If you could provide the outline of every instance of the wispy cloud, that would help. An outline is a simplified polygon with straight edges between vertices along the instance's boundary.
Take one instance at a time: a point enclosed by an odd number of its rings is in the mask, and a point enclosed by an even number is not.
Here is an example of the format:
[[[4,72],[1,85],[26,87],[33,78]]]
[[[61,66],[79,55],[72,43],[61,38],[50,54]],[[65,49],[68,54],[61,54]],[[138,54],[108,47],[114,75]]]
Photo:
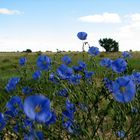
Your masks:
[[[19,15],[23,13],[24,12],[21,12],[17,10],[12,10],[5,8],[0,8],[0,14],[9,15]]]
[[[131,21],[136,22],[140,22],[140,13],[133,13],[135,14],[130,14],[125,16],[126,18],[130,18]]]
[[[119,15],[116,13],[108,13],[106,12],[102,14],[97,14],[85,16],[79,18],[77,19],[83,22],[96,23],[121,23],[121,19]]]

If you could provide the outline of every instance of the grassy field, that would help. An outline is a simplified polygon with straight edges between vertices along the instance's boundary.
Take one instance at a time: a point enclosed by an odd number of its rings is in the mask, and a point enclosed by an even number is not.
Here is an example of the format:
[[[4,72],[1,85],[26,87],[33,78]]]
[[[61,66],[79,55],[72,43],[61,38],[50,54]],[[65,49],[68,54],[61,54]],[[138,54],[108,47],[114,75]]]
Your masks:
[[[35,70],[37,70],[36,63],[36,61],[38,57],[41,53],[39,52],[35,53],[23,53],[17,52],[15,53],[0,53],[0,100],[1,108],[0,106],[0,111],[4,111],[5,109],[5,105],[8,100],[11,96],[12,95],[8,94],[5,96],[5,92],[4,90],[9,78],[17,76],[21,76],[21,73],[26,69],[27,76],[29,80],[32,79],[32,75]],[[100,93],[98,90],[98,87],[102,85],[100,85],[105,73],[104,73],[106,69],[102,67],[98,66],[97,68],[92,66],[92,61],[95,61],[98,63],[103,58],[107,57],[113,59],[120,57],[121,57],[121,52],[115,53],[107,53],[103,52],[98,56],[94,58],[96,59],[91,60],[91,57],[86,53],[75,52],[51,53],[45,52],[47,53],[42,53],[43,55],[47,55],[52,58],[53,64],[54,62],[53,68],[54,70],[62,63],[61,60],[63,56],[67,54],[67,55],[71,56],[72,60],[72,64],[70,66],[76,65],[77,64],[79,60],[84,60],[85,62],[89,62],[87,66],[88,71],[93,71],[98,75],[98,79],[93,78],[94,82],[96,80],[95,84],[96,83],[100,83],[96,85],[95,85],[89,85],[87,84],[88,89],[85,89],[86,85],[84,85],[85,83],[82,85],[76,88],[74,86],[70,86],[73,91],[71,96],[74,102],[76,102],[76,100],[78,99],[79,100],[84,102],[87,97],[88,96],[82,97],[80,93],[84,92],[86,93],[90,93],[90,98],[94,100],[94,97],[98,97],[98,92]],[[132,58],[128,60],[129,66],[133,68],[133,70],[140,71],[140,52],[133,52],[132,54]],[[49,84],[46,80],[45,82],[47,82],[46,86],[38,87],[43,90],[41,91],[45,94],[51,98],[49,99],[53,99],[53,93],[58,90],[58,87],[52,86],[54,85],[49,86]],[[101,114],[103,110],[104,112],[104,107],[107,108],[106,106],[109,104],[109,100],[102,99],[102,94],[101,96],[102,101],[98,103],[100,106],[99,112],[100,110]],[[110,114],[115,113],[119,113],[120,108],[119,107],[125,108],[124,106],[120,104],[120,105],[116,103],[114,101],[114,106],[115,107],[110,110]],[[19,63],[19,58],[21,58],[22,57],[26,57],[27,59],[27,63],[25,68],[20,66]],[[108,122],[105,128],[108,127],[112,127],[114,126],[110,126],[110,120],[105,120],[108,121]],[[74,95],[78,90],[80,94],[77,94],[77,99],[75,97]],[[114,112],[114,108],[119,105],[117,109],[119,111],[115,112]],[[56,103],[61,104],[59,98],[56,101]],[[38,83],[35,82],[34,88],[36,88]],[[93,116],[90,120],[95,121]],[[96,87],[94,91],[92,86],[93,86]],[[53,104],[56,108],[57,111],[57,105]],[[23,83],[24,86],[28,83]],[[108,133],[108,131],[106,131],[106,136]],[[28,82],[28,79],[24,81]],[[20,93],[17,94],[21,94],[21,90],[20,89]],[[16,95],[17,93],[18,92],[13,93]],[[95,114],[95,111],[91,113]],[[109,131],[109,135],[111,136],[110,133]],[[78,114],[75,116],[78,116],[79,118]],[[113,115],[116,116],[118,115]],[[110,115],[108,118],[109,119]]]
[[[20,57],[26,57],[28,61],[27,64],[28,68],[34,70],[32,69],[36,69],[36,62],[37,58],[40,53],[23,53],[18,52],[14,53],[0,53],[0,81],[2,80],[6,80],[11,77],[16,76],[19,74],[17,68],[18,70],[19,66],[18,62]],[[58,62],[56,63],[61,63],[61,58],[66,54],[72,57],[73,63],[71,64],[76,64],[78,60],[83,60],[82,56],[83,54],[81,53],[73,52],[69,53],[71,52],[67,53],[41,53],[49,56],[54,60]],[[129,61],[129,64],[138,71],[140,71],[140,52],[134,52],[132,53],[132,57]],[[97,61],[101,60],[102,58],[107,57],[114,59],[118,57],[121,57],[121,53],[107,53],[103,52],[98,56],[96,57]],[[84,54],[84,60],[87,62],[88,61],[87,54]]]

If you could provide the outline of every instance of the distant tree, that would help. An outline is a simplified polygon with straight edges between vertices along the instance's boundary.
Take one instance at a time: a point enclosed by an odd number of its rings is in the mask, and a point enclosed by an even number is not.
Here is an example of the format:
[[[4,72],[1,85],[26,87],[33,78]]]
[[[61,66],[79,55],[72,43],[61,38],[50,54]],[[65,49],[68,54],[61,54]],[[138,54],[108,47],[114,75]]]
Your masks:
[[[40,51],[35,52],[38,54],[36,55],[41,55],[43,53]]]
[[[114,40],[110,38],[102,38],[104,39],[100,39],[99,42],[100,46],[103,47],[106,51],[107,52],[118,52],[119,50],[119,43]]]
[[[33,51],[30,49],[27,49],[24,51],[23,52],[31,53]]]

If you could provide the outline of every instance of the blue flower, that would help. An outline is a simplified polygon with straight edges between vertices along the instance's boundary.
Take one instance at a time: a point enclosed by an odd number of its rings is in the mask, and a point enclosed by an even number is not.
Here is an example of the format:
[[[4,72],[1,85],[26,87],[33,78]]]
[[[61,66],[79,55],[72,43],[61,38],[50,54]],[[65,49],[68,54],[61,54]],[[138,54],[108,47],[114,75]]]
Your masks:
[[[75,72],[81,71],[82,69],[78,66],[74,66],[72,67]]]
[[[0,131],[2,131],[6,125],[5,118],[4,120],[4,116],[1,112],[0,114]]]
[[[34,136],[36,136],[38,140],[43,140],[44,139],[44,135],[42,131],[36,131],[36,135]]]
[[[8,110],[4,112],[4,116],[6,121],[10,120],[10,119],[15,117],[16,114],[12,111],[10,110],[11,111]]]
[[[76,108],[74,104],[69,101],[71,100],[67,99],[66,102],[66,109],[69,113],[70,112],[74,113],[76,110]]]
[[[140,84],[140,72],[134,72],[133,71],[132,76],[136,84]]]
[[[5,88],[7,92],[10,92],[16,89],[16,85],[19,83],[20,79],[21,78],[15,77],[13,78],[11,78],[8,82],[8,83]]]
[[[27,86],[23,88],[22,91],[24,94],[28,94],[32,93],[32,89],[29,87]]]
[[[82,70],[86,68],[86,63],[82,61],[80,61],[78,63],[79,65],[79,69]]]
[[[100,63],[101,66],[108,67],[109,68],[111,66],[112,62],[112,60],[108,58],[105,58],[101,60]]]
[[[85,79],[89,79],[92,78],[92,77],[94,73],[95,72],[90,71],[92,72],[85,70],[84,73]]]
[[[131,58],[132,57],[130,53],[126,51],[125,50],[122,54],[122,57],[125,58]]]
[[[55,94],[63,97],[68,97],[68,90],[65,88],[60,90]]]
[[[99,53],[99,48],[92,46],[94,47],[90,47],[88,51],[89,54],[93,56],[95,56],[99,54],[100,52]]]
[[[57,120],[55,112],[52,112],[52,116],[49,121],[48,120],[45,124],[47,125],[54,124],[56,121]]]
[[[64,80],[68,79],[72,76],[73,72],[73,69],[63,64],[57,69],[57,73],[60,78]]]
[[[51,119],[52,115],[50,108],[50,100],[46,97],[42,95],[32,95],[28,97],[27,97],[24,102],[24,111],[27,116],[28,117],[33,120],[34,120],[45,123]]]
[[[49,70],[51,65],[51,60],[48,56],[40,55],[37,60],[37,65],[40,70]]]
[[[50,73],[49,78],[49,80],[56,84],[59,83],[59,79],[57,77],[54,73]]]
[[[125,71],[127,67],[127,63],[123,58],[119,58],[115,60],[114,60],[111,65],[112,70],[117,73],[120,73]]]
[[[112,93],[113,89],[113,81],[109,80],[111,79],[105,78],[104,77],[103,82],[105,86],[108,90],[108,91]]]
[[[26,117],[23,121],[23,128],[26,129],[27,128],[31,130],[33,125],[33,121]]]
[[[82,77],[80,74],[74,74],[76,75],[73,75],[69,78],[69,82],[72,84],[76,85],[79,84]]]
[[[19,126],[16,124],[13,128],[14,132],[17,133],[19,132]]]
[[[117,136],[121,138],[124,138],[125,136],[125,132],[122,130],[121,130],[117,132]]]
[[[72,61],[70,57],[66,55],[62,58],[62,62],[67,65],[71,63]]]
[[[69,101],[71,100],[67,99],[66,102],[66,110],[62,112],[63,116],[62,117],[62,124],[64,128],[68,130],[69,133],[74,133],[75,130],[74,125],[74,121],[73,123],[74,119],[74,113],[76,110],[76,108],[74,104]]]
[[[18,111],[21,111],[23,108],[23,106],[21,98],[18,96],[14,96],[7,102],[6,106],[8,110],[13,112],[15,116],[16,115],[20,112]]]
[[[134,107],[131,109],[132,114],[133,113],[138,113],[138,108]]]
[[[27,61],[28,60],[24,57],[23,57],[19,59],[19,64],[22,66],[24,66]]]
[[[62,112],[62,116],[63,114],[62,119],[64,120],[66,118],[70,120],[74,120],[74,112],[70,112],[67,110],[66,110]]]
[[[114,81],[113,84],[113,93],[112,93],[116,101],[123,103],[127,103],[133,100],[134,96],[135,98],[136,88],[134,83],[129,77],[125,76],[127,77],[121,77]]]
[[[74,123],[70,120],[66,120],[68,121],[63,121],[62,124],[65,129],[68,129],[66,130],[70,133],[74,133],[75,129],[74,131]]]
[[[87,33],[85,32],[79,32],[77,35],[77,37],[81,40],[86,40],[87,36]]]
[[[41,71],[38,70],[34,72],[32,76],[33,79],[36,80],[40,78],[41,76]]]

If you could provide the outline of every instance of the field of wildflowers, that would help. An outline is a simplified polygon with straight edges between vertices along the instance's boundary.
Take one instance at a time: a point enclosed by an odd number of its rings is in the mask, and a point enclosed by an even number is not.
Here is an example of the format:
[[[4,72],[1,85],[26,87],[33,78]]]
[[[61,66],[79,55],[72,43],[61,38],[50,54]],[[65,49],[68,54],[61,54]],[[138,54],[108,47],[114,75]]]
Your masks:
[[[61,62],[58,62],[55,56],[51,57],[44,55],[39,55],[36,62],[36,67],[31,65],[33,71],[28,71],[27,64],[31,61],[24,57],[19,58],[19,66],[17,67],[18,75],[10,78],[5,85],[5,87],[2,92],[6,97],[3,99],[0,116],[0,139],[7,139],[42,140],[62,140],[67,140],[71,139],[82,140],[109,140],[122,139],[135,140],[140,139],[140,92],[140,72],[136,71],[133,67],[129,65],[129,61],[133,56],[128,52],[124,51],[120,57],[115,59],[103,58],[98,62],[96,58],[100,53],[99,48],[89,45],[86,41],[87,33],[83,32],[78,32],[77,37],[83,42],[83,50],[82,57],[73,64],[73,58],[68,55],[64,55],[61,59]],[[88,52],[84,52],[84,47],[88,44],[89,48]],[[89,59],[85,62],[85,58]]]

